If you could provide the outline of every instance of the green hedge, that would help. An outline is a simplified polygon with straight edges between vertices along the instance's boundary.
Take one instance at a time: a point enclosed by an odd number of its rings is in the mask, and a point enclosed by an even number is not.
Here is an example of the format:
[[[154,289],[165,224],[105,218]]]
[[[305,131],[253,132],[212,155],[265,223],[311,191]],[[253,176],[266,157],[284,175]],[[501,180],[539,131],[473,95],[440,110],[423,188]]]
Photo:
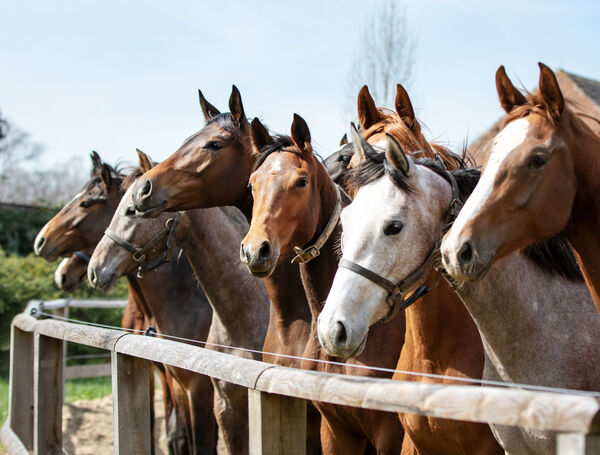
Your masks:
[[[47,208],[17,209],[0,207],[0,248],[12,252],[22,255],[27,255],[33,251],[33,242],[37,234],[46,223],[58,212],[58,208]]]
[[[121,280],[115,289],[108,294],[103,293],[90,286],[85,280],[74,294],[68,294],[57,289],[54,283],[54,272],[59,263],[48,264],[44,259],[29,255],[24,257],[11,253],[7,253],[0,248],[0,374],[5,373],[8,367],[8,356],[11,319],[18,313],[24,310],[29,300],[49,300],[68,297],[89,299],[98,298],[127,298],[127,288],[125,280]],[[88,321],[120,326],[122,310],[118,309],[72,309],[69,317]],[[69,344],[69,354],[82,354],[91,352],[89,348],[79,345]]]

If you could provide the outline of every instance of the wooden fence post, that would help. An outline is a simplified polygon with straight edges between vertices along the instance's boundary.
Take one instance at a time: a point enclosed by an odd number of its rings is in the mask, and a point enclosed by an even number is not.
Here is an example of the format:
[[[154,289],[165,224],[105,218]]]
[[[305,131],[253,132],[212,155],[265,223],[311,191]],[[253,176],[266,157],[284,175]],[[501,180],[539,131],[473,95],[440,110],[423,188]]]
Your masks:
[[[34,334],[30,332],[25,332],[11,324],[10,355],[9,396],[9,417],[10,427],[19,438],[27,449],[33,450],[33,396]]]
[[[557,455],[585,455],[600,454],[600,434],[596,433],[592,434],[567,434],[563,433],[557,435]]]
[[[150,377],[150,361],[112,351],[111,355],[112,375],[113,405],[114,453],[123,455],[136,454],[151,454],[151,442],[150,393],[149,383]]]
[[[306,455],[306,401],[301,399],[257,391],[252,389],[248,389],[249,405],[249,421],[250,455]]]
[[[33,391],[34,399],[34,454],[55,455],[62,455],[62,415],[63,393],[63,341],[36,333],[34,337],[34,387]]]

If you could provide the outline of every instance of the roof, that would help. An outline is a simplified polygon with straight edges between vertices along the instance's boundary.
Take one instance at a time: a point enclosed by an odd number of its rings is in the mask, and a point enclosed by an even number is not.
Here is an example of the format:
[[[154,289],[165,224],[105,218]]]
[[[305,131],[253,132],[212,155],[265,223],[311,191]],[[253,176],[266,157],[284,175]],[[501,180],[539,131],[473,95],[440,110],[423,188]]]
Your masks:
[[[560,69],[556,71],[557,79],[565,100],[575,112],[582,113],[600,120],[600,81],[580,76]],[[467,153],[473,157],[478,164],[484,164],[490,150],[493,139],[500,131],[504,122],[505,116],[498,120],[484,133],[471,144],[467,149]],[[587,117],[582,117],[582,119],[592,130],[596,131],[600,129],[600,123]]]

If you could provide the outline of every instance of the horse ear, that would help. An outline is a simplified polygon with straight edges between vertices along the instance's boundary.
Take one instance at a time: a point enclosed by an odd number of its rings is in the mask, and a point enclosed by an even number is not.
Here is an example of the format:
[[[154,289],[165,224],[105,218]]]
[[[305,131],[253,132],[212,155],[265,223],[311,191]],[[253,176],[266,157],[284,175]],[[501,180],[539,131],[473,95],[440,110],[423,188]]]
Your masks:
[[[295,113],[294,116],[291,128],[291,135],[294,142],[301,150],[305,151],[312,152],[311,139],[310,131],[306,122],[302,117]]]
[[[99,155],[95,150],[90,153],[90,157],[92,162],[92,166],[91,177],[96,177],[100,176],[100,174],[102,166],[102,161]]]
[[[526,104],[526,99],[522,93],[512,84],[506,73],[504,66],[501,64],[496,73],[496,87],[500,102],[503,108],[507,113],[511,112],[514,107]]]
[[[406,90],[401,84],[397,84],[397,91],[395,99],[395,105],[396,111],[404,123],[412,130],[419,127],[410,98]]]
[[[273,142],[272,138],[268,132],[267,128],[255,117],[252,121],[250,127],[250,136],[253,149],[254,153],[258,154],[264,147]]]
[[[549,110],[555,118],[559,118],[563,112],[565,105],[564,99],[560,87],[553,71],[543,63],[539,62],[538,64],[540,69],[539,90]]]
[[[153,166],[151,158],[146,154],[142,151],[138,149],[136,149],[137,155],[138,153],[139,162],[139,166],[141,170],[145,173],[149,171]]]
[[[110,187],[112,183],[112,172],[111,168],[107,164],[103,164],[101,170],[100,175],[101,179],[104,184],[107,191]]]
[[[241,126],[243,121],[246,119],[243,106],[240,92],[235,85],[232,85],[232,90],[229,101],[229,109],[231,114],[238,125]]]
[[[348,142],[347,134],[345,133],[340,141],[339,146],[341,147],[349,143]]]
[[[402,173],[405,177],[409,177],[410,163],[401,145],[390,135],[386,133],[387,139],[385,154],[387,160],[394,168]]]
[[[366,130],[385,117],[377,108],[367,86],[365,85],[360,89],[357,102],[358,106],[358,113],[359,123],[363,130]]]
[[[354,157],[356,157],[355,164],[364,161],[368,160],[367,151],[374,153],[373,149],[368,143],[360,134],[357,129],[355,124],[352,121],[351,126],[351,133],[352,143],[354,147]]]
[[[202,94],[201,90],[198,90],[200,106],[201,106],[206,121],[207,121],[220,114],[220,111],[210,103],[206,99]]]

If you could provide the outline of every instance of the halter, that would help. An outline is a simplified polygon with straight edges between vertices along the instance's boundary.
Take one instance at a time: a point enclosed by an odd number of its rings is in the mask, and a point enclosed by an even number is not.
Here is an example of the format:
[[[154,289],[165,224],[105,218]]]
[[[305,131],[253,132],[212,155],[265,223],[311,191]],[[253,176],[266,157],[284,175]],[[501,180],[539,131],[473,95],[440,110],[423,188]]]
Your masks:
[[[336,190],[337,199],[333,214],[321,234],[315,242],[315,243],[304,249],[297,247],[293,247],[296,255],[291,261],[291,263],[301,263],[305,264],[320,255],[320,251],[331,235],[338,223],[342,209],[342,203],[340,189],[338,185],[334,185]]]
[[[105,235],[127,251],[132,254],[133,259],[138,263],[138,268],[137,277],[141,279],[144,275],[144,265],[147,260],[147,255],[158,242],[167,236],[167,242],[166,249],[160,257],[145,269],[151,271],[157,268],[164,263],[169,262],[172,256],[172,250],[174,243],[176,233],[181,220],[182,212],[177,212],[174,217],[167,219],[165,223],[165,227],[140,248],[119,237],[116,233],[109,228],[106,228]]]
[[[407,298],[404,297],[405,292],[423,276],[430,266],[437,250],[438,241],[432,247],[423,262],[403,279],[399,282],[395,283],[380,275],[370,270],[365,268],[354,262],[346,259],[341,259],[338,266],[348,269],[360,275],[381,287],[387,291],[386,301],[390,309],[388,313],[381,321],[385,323],[392,319],[400,310],[404,310],[410,306],[433,289],[439,281],[440,275],[439,270],[435,283],[431,286],[421,285]],[[444,175],[451,185],[453,194],[453,199],[446,215],[447,225],[443,232],[448,230],[458,215],[462,206],[460,198],[458,185],[453,175],[444,169]]]
[[[88,263],[90,262],[90,258],[88,255],[81,251],[75,251],[74,254],[85,262]]]

